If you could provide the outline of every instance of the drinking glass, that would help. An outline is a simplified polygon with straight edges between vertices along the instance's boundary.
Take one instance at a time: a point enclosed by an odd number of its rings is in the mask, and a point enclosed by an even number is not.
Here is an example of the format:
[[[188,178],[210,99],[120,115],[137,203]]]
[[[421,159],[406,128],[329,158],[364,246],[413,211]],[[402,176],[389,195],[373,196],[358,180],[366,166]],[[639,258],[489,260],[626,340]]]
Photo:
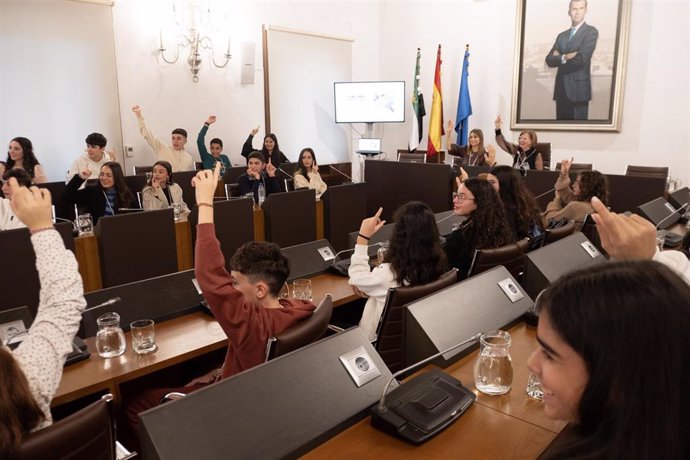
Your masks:
[[[538,400],[543,400],[543,391],[541,383],[537,375],[530,371],[529,373],[528,382],[526,388],[526,393],[531,397]]]
[[[91,214],[87,213],[83,214],[77,216],[77,227],[80,235],[88,235],[92,234],[93,230],[93,223],[92,219]]]
[[[279,294],[279,298],[281,298],[285,299],[289,298],[289,285],[285,282]]]
[[[134,321],[130,325],[133,351],[137,354],[146,354],[154,352],[158,349],[157,345],[155,343],[155,338],[154,321],[147,319]]]
[[[147,184],[150,184],[152,179],[152,172],[146,172],[146,180]]]
[[[480,352],[474,367],[474,371],[475,387],[483,393],[491,395],[501,395],[506,393],[510,390],[513,378],[512,360],[509,352],[511,343],[511,338],[509,332],[499,330],[482,334],[480,341]]]
[[[120,317],[118,313],[114,312],[107,312],[97,318],[97,324],[99,329],[96,336],[96,346],[99,356],[106,358],[110,358],[119,356],[125,353],[126,347],[126,342],[124,333],[120,326]]]
[[[380,265],[385,262],[384,261],[389,248],[389,244],[387,243],[382,243],[380,247],[378,248],[377,253],[377,257],[378,265]]]
[[[298,279],[293,282],[293,297],[298,299],[305,300],[312,300],[312,287],[311,280],[307,279]]]
[[[173,203],[172,206],[174,214],[174,220],[177,221],[180,219],[181,215],[181,207],[179,203]]]

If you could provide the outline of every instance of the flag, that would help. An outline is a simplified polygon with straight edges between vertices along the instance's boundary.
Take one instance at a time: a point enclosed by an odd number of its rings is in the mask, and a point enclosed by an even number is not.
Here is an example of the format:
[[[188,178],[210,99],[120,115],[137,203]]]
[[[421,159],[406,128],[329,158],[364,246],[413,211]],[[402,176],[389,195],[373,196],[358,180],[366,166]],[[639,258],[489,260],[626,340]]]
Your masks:
[[[458,101],[455,130],[457,133],[457,139],[456,143],[459,145],[467,145],[469,129],[469,116],[472,115],[472,109],[468,83],[469,47],[467,47],[464,56],[462,68],[461,80]]]
[[[420,63],[421,53],[418,47],[417,52],[415,71],[415,75],[413,83],[412,104],[412,109],[414,118],[412,121],[412,127],[408,146],[408,150],[411,152],[416,151],[422,139],[423,127],[423,118],[426,114],[423,97],[423,94],[419,91],[420,71]]]
[[[439,44],[438,48],[435,72],[431,112],[430,117],[427,156],[431,157],[441,152],[442,140],[444,134],[443,123],[442,93],[441,88],[441,45]]]

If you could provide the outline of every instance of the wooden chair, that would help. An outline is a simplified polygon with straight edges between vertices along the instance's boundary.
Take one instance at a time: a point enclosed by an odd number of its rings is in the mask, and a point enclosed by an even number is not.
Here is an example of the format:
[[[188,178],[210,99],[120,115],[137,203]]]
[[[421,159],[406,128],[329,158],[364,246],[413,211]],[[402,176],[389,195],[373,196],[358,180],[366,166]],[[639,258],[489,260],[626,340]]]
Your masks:
[[[524,239],[517,242],[501,247],[493,249],[479,249],[475,250],[474,257],[468,273],[468,277],[478,274],[500,265],[506,266],[506,268],[517,281],[518,281],[523,270],[524,262],[523,257],[526,252],[528,245],[528,240]]]
[[[669,174],[669,167],[652,167],[640,166],[628,165],[626,171],[625,175],[628,176],[643,177],[658,178],[662,178],[666,179]]]
[[[535,147],[537,151],[541,153],[543,161],[544,170],[550,170],[551,162],[551,154],[552,150],[550,142],[538,142]]]
[[[55,458],[77,460],[116,460],[116,442],[115,429],[112,417],[112,394],[106,394],[102,398],[83,409],[41,430],[29,434],[22,444],[14,460],[30,460]]]
[[[296,350],[317,340],[326,332],[331,316],[333,308],[331,295],[327,294],[321,301],[310,317],[299,323],[268,339],[266,350],[266,361],[270,360]]]
[[[377,337],[375,348],[392,373],[405,368],[406,347],[404,321],[404,306],[421,298],[441,290],[457,282],[457,269],[452,269],[444,274],[436,281],[419,286],[393,288],[389,289],[383,311],[377,329]]]
[[[554,242],[566,237],[572,234],[575,230],[575,222],[571,219],[567,224],[561,227],[553,229],[546,229],[545,231],[546,235],[544,245],[547,245]]]
[[[415,153],[398,153],[397,161],[401,162],[416,163],[426,163],[427,158],[427,154]]]
[[[570,173],[573,174],[579,174],[580,172],[587,171],[592,171],[593,169],[593,164],[572,163],[570,169]],[[558,162],[555,167],[555,171],[560,171],[561,166],[561,162]]]

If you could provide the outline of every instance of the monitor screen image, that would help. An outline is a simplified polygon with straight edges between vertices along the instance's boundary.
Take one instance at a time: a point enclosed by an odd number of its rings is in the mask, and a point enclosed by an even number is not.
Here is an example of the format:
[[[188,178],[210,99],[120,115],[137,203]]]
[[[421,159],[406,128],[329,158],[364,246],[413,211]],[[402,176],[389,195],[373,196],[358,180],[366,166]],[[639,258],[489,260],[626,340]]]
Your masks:
[[[372,123],[405,122],[405,81],[381,81],[379,82],[334,82],[335,123]]]

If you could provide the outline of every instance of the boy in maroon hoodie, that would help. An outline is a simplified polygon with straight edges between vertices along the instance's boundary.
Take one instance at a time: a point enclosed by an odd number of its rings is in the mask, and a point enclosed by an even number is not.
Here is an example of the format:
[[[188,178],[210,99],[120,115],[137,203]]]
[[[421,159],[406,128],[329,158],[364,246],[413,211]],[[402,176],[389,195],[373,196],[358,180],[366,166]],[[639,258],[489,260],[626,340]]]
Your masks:
[[[136,431],[139,422],[138,414],[159,404],[161,397],[170,392],[190,393],[220,379],[228,377],[264,362],[267,342],[269,338],[311,316],[316,306],[311,301],[279,298],[279,294],[289,274],[289,264],[276,244],[265,242],[248,242],[236,251],[230,262],[231,272],[227,272],[219,241],[215,238],[215,228],[213,222],[213,198],[219,178],[220,162],[213,171],[209,170],[200,171],[192,181],[199,210],[195,251],[195,274],[203,295],[215,317],[228,337],[228,349],[223,366],[215,377],[198,379],[183,388],[164,388],[148,390],[128,403],[125,410],[129,424]]]

